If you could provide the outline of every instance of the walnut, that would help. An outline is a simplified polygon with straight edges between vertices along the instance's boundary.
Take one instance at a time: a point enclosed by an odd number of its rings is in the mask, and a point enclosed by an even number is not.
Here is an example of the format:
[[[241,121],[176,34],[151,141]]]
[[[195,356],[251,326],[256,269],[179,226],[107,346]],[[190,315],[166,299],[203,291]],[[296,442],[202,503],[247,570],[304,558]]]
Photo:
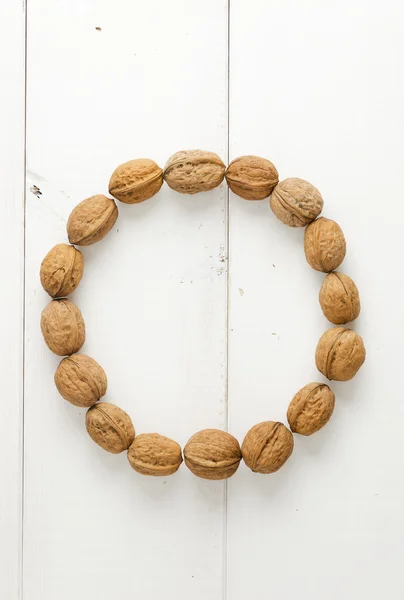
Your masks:
[[[78,286],[82,278],[84,266],[84,261],[82,253],[73,246],[65,244],[56,244],[48,253],[42,262],[40,270],[40,275],[41,283],[45,291],[51,296],[55,298],[64,297],[72,293]]]
[[[57,389],[64,399],[76,406],[85,407],[89,407],[96,403],[101,397],[105,395],[107,388],[107,378],[105,373],[101,366],[92,358],[82,354],[74,354],[63,359],[56,370],[54,378]]]
[[[87,246],[95,243],[104,238],[114,225],[118,216],[118,208],[113,200],[103,195],[98,194],[82,201],[74,208],[68,219],[67,228],[68,237],[71,244],[75,244],[81,246]]]
[[[88,433],[94,442],[110,453],[117,454],[127,450],[135,438],[135,431],[131,419],[127,413],[115,405],[105,402],[100,402],[89,408],[86,414],[86,428]]]
[[[254,156],[242,156],[232,161],[228,167],[225,175],[228,185],[232,192],[247,200],[261,200],[266,198],[270,195],[277,184],[279,178],[278,173],[273,163],[266,159]]]
[[[169,187],[181,193],[188,194],[193,194],[211,190],[220,185],[223,181],[226,168],[224,164],[218,155],[214,153],[200,150],[192,150],[188,151],[180,151],[171,156],[167,162],[164,169],[164,178]]]
[[[287,413],[288,422],[292,432],[307,436],[311,435],[325,426],[331,417],[334,409],[335,401],[335,395],[328,385],[321,383],[310,383],[298,391],[293,398],[289,405]]]
[[[282,423],[269,421],[260,423],[252,427],[247,433],[244,439],[241,450],[243,459],[248,467],[254,472],[265,474],[269,474],[275,472],[283,466],[292,453],[294,445],[293,435]]]
[[[139,473],[152,476],[167,476],[176,472],[179,468],[182,462],[182,457],[181,448],[178,443],[168,438],[156,433],[142,434],[137,436],[131,445],[128,451],[128,459],[133,469]]]
[[[342,262],[345,256],[346,250],[346,244],[343,232],[340,227],[335,221],[320,217],[310,224],[305,230],[304,245],[306,259],[313,269],[324,272],[330,272],[337,268]]]
[[[319,216],[323,207],[323,200],[321,194],[313,185],[306,181],[298,178],[288,178],[278,184],[273,191],[270,200],[270,207],[279,220],[285,224],[292,227],[302,227],[307,225]]]
[[[85,340],[85,327],[81,312],[77,306],[67,299],[54,299],[43,309],[41,317],[41,329],[45,342],[51,351],[60,356],[69,355],[79,351],[83,345]]]
[[[241,458],[241,453],[238,441],[231,435],[224,431],[213,429],[205,429],[193,435],[187,443],[184,449],[184,455],[185,463],[193,474],[204,479],[215,480],[220,480],[229,478],[237,471]]]
[[[343,381],[347,381],[354,377],[357,372],[364,362],[366,357],[366,351],[361,337],[355,332],[350,329],[342,327],[335,327],[327,330],[321,337],[318,343],[315,356],[316,364],[319,371],[330,380]]]
[[[153,160],[141,158],[123,163],[117,167],[111,176],[109,183],[109,193],[122,202],[128,204],[133,204],[142,202],[154,196],[160,189],[163,183],[163,171]]]
[[[359,293],[357,287],[351,278],[344,274],[339,272],[331,272],[325,278],[321,287],[319,295],[319,299],[322,310],[326,318],[331,322],[338,325],[347,323],[354,320],[359,316],[360,310],[360,302]]]

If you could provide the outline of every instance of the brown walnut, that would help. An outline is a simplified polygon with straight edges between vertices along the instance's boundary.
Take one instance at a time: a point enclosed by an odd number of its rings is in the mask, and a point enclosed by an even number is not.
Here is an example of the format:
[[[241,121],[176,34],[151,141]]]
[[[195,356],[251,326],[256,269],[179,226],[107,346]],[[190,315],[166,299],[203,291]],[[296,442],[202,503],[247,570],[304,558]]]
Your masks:
[[[270,202],[270,207],[279,220],[285,224],[292,227],[304,227],[316,219],[321,212],[323,207],[323,200],[321,194],[313,185],[306,181],[298,178],[288,178],[277,184],[271,195]]]
[[[129,204],[133,204],[142,202],[154,196],[160,189],[163,183],[163,171],[153,160],[141,158],[129,161],[118,166],[111,176],[109,183],[109,190],[110,194],[122,202]]]
[[[65,244],[56,244],[48,253],[42,262],[40,270],[40,275],[41,283],[45,291],[51,296],[55,298],[64,297],[72,293],[78,286],[82,278],[84,266],[84,261],[82,253],[73,246]]]
[[[265,474],[269,474],[275,472],[280,469],[292,453],[294,445],[293,435],[282,423],[269,421],[260,423],[252,427],[247,433],[244,439],[241,450],[243,459],[248,467],[254,472]]]
[[[321,337],[318,343],[315,356],[316,366],[321,373],[330,380],[345,381],[352,379],[363,364],[366,357],[366,351],[362,339],[357,333],[350,329],[342,327],[335,327],[327,330]]]
[[[310,383],[298,391],[293,398],[289,405],[287,413],[288,422],[292,432],[307,436],[311,435],[319,430],[327,424],[331,417],[334,409],[335,401],[335,395],[328,385],[321,383]]]
[[[346,253],[346,244],[343,232],[340,227],[335,221],[321,217],[311,223],[305,230],[304,243],[304,248],[307,261],[314,270],[325,272],[330,272],[336,269],[342,262]]]
[[[128,414],[118,407],[106,402],[100,402],[89,408],[86,414],[86,428],[88,433],[94,442],[110,453],[117,454],[127,450],[135,438],[135,431],[131,420]]]
[[[326,318],[331,322],[338,325],[345,324],[354,320],[359,316],[360,310],[360,302],[359,293],[357,287],[351,278],[344,274],[339,272],[331,272],[325,278],[321,287],[319,295],[319,299],[322,310]]]
[[[54,378],[57,389],[64,399],[76,406],[85,407],[89,407],[95,404],[101,397],[105,395],[107,388],[107,378],[105,373],[101,366],[93,359],[83,354],[74,354],[63,359],[56,370]]]
[[[238,441],[231,435],[224,431],[213,429],[205,429],[193,435],[187,443],[184,449],[184,455],[185,463],[193,474],[204,479],[215,480],[220,480],[229,478],[237,471],[241,458],[241,453]]]
[[[247,200],[261,200],[268,197],[278,183],[279,177],[278,173],[273,163],[266,159],[250,155],[237,158],[230,163],[225,174],[228,185],[232,192]]]
[[[83,345],[85,340],[85,327],[81,312],[77,306],[67,299],[55,299],[48,303],[42,312],[41,319],[41,329],[45,342],[51,351],[60,356],[70,355],[79,351]]]
[[[218,155],[214,153],[200,150],[192,150],[188,151],[179,151],[169,158],[164,169],[164,179],[169,187],[181,193],[188,194],[193,194],[201,192],[209,191],[220,185],[223,181],[226,168],[224,164]]]
[[[103,195],[99,194],[82,201],[74,208],[68,219],[67,228],[68,237],[71,244],[75,244],[81,246],[87,246],[95,243],[104,238],[114,225],[118,216],[118,208],[113,200]]]
[[[149,434],[141,434],[137,436],[129,448],[128,453],[128,459],[133,469],[138,472],[144,475],[155,476],[168,476],[176,472],[179,468],[182,462],[182,457],[181,448],[178,443],[166,437],[156,433]]]

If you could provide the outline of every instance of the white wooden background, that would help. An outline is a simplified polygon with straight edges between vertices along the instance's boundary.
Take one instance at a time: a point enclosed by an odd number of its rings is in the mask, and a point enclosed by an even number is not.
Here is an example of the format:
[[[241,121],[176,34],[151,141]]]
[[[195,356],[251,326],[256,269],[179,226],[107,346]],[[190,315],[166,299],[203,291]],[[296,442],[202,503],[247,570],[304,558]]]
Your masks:
[[[402,269],[404,90],[404,10],[401,0],[254,0],[154,1],[114,0],[28,0],[28,8],[16,0],[3,0],[0,5],[0,166],[2,182],[0,206],[2,274],[0,445],[0,597],[5,600],[96,600],[151,599],[242,600],[248,597],[313,600],[401,600],[404,587],[404,479],[402,354],[404,277]],[[349,245],[343,268],[360,287],[363,309],[355,327],[364,337],[368,352],[366,364],[353,382],[333,385],[338,400],[331,424],[310,439],[296,437],[294,455],[280,472],[271,476],[254,475],[243,465],[229,483],[199,481],[185,467],[168,479],[143,478],[130,469],[124,456],[107,455],[86,436],[83,411],[63,402],[54,388],[53,373],[59,360],[46,349],[39,330],[40,313],[47,301],[38,279],[39,262],[55,243],[66,241],[65,222],[74,204],[93,193],[106,193],[110,173],[121,162],[144,155],[162,164],[176,150],[198,147],[219,153],[225,162],[241,154],[257,154],[273,159],[282,177],[297,176],[313,182],[325,196],[325,214],[341,223]],[[84,350],[104,366],[109,378],[108,399],[129,411],[139,432],[158,431],[184,444],[193,432],[206,427],[228,428],[240,441],[253,424],[266,419],[283,420],[289,400],[299,387],[319,377],[314,365],[314,346],[327,325],[316,300],[322,277],[305,263],[302,246],[303,231],[286,228],[269,211],[267,201],[248,203],[228,193],[225,186],[197,197],[179,196],[165,186],[155,198],[138,206],[119,205],[120,218],[105,241],[85,250],[85,278],[73,298],[82,309],[88,333]]]

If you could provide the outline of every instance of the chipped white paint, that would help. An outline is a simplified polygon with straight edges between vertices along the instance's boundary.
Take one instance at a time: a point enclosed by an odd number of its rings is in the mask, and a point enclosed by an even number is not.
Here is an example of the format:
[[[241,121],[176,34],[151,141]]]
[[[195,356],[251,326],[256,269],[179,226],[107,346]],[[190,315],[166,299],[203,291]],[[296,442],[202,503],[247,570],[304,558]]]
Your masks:
[[[38,281],[39,262],[54,243],[66,240],[66,220],[74,204],[93,193],[106,193],[109,176],[117,164],[135,156],[149,156],[161,164],[178,149],[199,147],[214,151],[227,161],[227,10],[226,1],[133,3],[129,0],[72,0],[68,3],[34,0],[29,4],[26,201],[25,470],[23,570],[21,549],[22,345],[24,109],[24,13],[17,1],[0,2],[0,71],[6,82],[0,102],[1,164],[4,170],[2,215],[3,298],[2,401],[0,411],[0,598],[7,600],[119,600],[132,597],[219,600],[271,595],[279,600],[401,599],[404,586],[403,551],[404,454],[401,447],[403,404],[400,388],[403,279],[401,272],[401,202],[404,8],[399,0],[349,2],[232,0],[230,15],[230,158],[251,152],[273,159],[282,177],[301,176],[313,182],[324,194],[326,215],[340,221],[348,239],[348,255],[343,267],[357,282],[363,297],[363,312],[355,327],[363,334],[369,351],[366,366],[353,382],[334,385],[338,404],[331,424],[311,439],[296,439],[296,451],[284,469],[270,477],[253,476],[244,465],[228,485],[199,481],[183,466],[176,476],[162,480],[143,478],[130,470],[125,457],[108,455],[93,444],[84,430],[84,411],[67,404],[56,393],[52,379],[58,360],[44,346],[37,322],[47,298]],[[195,197],[180,196],[165,186],[157,197],[139,206],[120,206],[120,219],[105,241],[85,249],[85,278],[73,298],[82,309],[87,328],[86,351],[104,365],[109,377],[108,399],[129,411],[138,431],[160,431],[184,444],[192,433],[204,427],[227,427],[241,441],[248,427],[263,419],[284,419],[289,398],[301,385],[319,377],[312,362],[315,344],[325,326],[316,299],[322,278],[304,263],[301,231],[286,228],[269,213],[267,202],[245,202],[231,194],[228,219],[226,187]]]

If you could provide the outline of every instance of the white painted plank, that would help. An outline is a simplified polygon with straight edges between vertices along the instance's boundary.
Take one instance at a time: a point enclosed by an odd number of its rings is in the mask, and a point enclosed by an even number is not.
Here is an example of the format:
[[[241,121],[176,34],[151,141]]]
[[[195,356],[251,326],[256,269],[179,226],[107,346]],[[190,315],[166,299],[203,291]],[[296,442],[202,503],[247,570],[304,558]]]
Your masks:
[[[404,585],[403,546],[404,458],[401,427],[404,408],[400,383],[396,376],[402,371],[402,348],[404,278],[402,274],[402,195],[404,75],[403,6],[399,0],[322,2],[318,0],[231,1],[230,158],[249,153],[268,157],[275,162],[282,178],[295,176],[309,180],[322,191],[325,201],[324,214],[341,222],[349,246],[342,270],[352,276],[359,286],[364,310],[354,327],[363,335],[368,351],[367,364],[353,382],[333,385],[338,400],[331,424],[311,438],[295,438],[295,453],[283,469],[273,476],[255,476],[244,465],[229,483],[228,528],[228,598],[239,600],[264,593],[280,600],[300,599],[320,600],[401,598]],[[316,299],[322,278],[304,262],[303,231],[290,229],[278,222],[265,202],[249,203],[230,195],[230,301],[229,430],[241,440],[251,425],[263,420],[285,420],[288,403],[297,389],[312,380],[322,379],[314,366],[314,352],[319,336],[327,326]]]
[[[195,6],[181,0],[140,3],[127,0],[56,3],[49,0],[34,0],[29,7],[28,128],[27,132],[28,188],[36,184],[42,195],[28,194],[27,221],[27,260],[26,477],[24,582],[27,600],[68,600],[79,596],[91,600],[140,597],[144,600],[167,597],[217,600],[222,597],[224,485],[199,481],[183,466],[175,476],[165,479],[144,478],[131,470],[125,456],[107,455],[88,438],[84,426],[84,413],[63,401],[54,389],[53,374],[59,360],[45,348],[39,329],[40,312],[48,300],[37,279],[40,260],[55,243],[66,240],[65,227],[68,214],[77,202],[93,193],[106,193],[110,173],[121,162],[144,155],[162,164],[176,150],[200,147],[226,155],[226,105],[227,15],[225,1],[208,0]],[[84,350],[103,365],[109,378],[108,400],[129,411],[138,432],[158,431],[184,444],[193,432],[205,427],[222,427],[225,422],[226,328],[225,187],[196,197],[181,196],[164,187],[157,197],[139,206],[119,206],[120,216],[115,228],[104,241],[85,250],[85,276],[73,298],[83,311],[88,335]]]
[[[10,0],[4,0],[0,4],[0,78],[2,85],[0,100],[0,171],[2,175],[2,197],[0,203],[0,222],[1,226],[0,251],[2,258],[2,293],[0,299],[0,308],[2,315],[0,329],[1,343],[0,352],[2,399],[0,405],[0,471],[1,475],[0,498],[0,597],[12,600],[19,598],[20,580],[22,461],[23,326],[24,236],[24,138],[25,94],[25,18],[23,4]]]

